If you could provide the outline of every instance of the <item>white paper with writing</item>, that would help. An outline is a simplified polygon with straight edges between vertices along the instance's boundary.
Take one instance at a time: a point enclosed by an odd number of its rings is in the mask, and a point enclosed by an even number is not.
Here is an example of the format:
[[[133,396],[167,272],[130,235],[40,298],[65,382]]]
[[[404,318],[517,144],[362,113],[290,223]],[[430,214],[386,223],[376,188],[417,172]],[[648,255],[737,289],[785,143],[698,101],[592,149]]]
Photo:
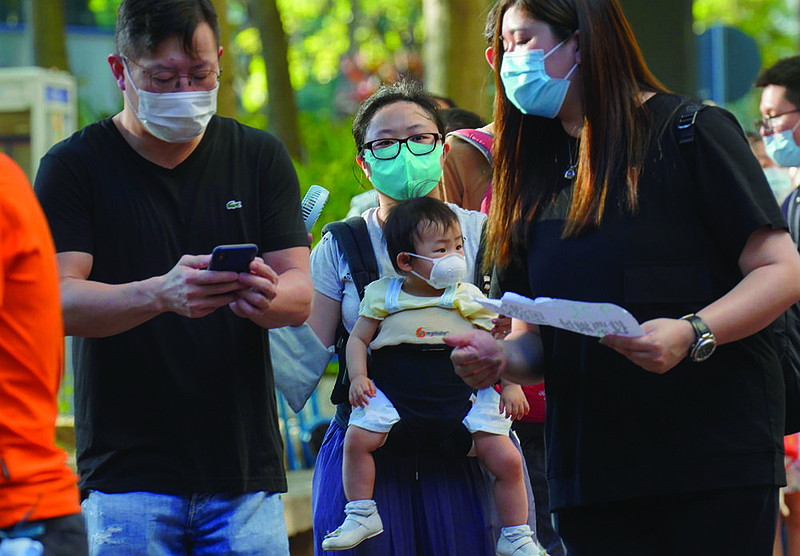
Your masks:
[[[607,335],[614,335],[636,337],[644,334],[636,319],[625,308],[609,303],[593,303],[541,297],[534,300],[511,292],[507,292],[499,299],[474,298],[478,303],[493,311],[534,324],[552,326],[587,335],[601,337]]]

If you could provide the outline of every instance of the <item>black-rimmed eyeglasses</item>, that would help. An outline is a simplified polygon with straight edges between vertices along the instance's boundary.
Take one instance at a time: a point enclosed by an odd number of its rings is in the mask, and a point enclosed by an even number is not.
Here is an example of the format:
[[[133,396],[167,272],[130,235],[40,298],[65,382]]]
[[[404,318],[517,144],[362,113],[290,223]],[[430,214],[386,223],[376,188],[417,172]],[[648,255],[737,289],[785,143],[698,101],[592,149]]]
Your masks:
[[[774,129],[772,124],[772,120],[790,114],[800,112],[800,109],[795,109],[771,116],[766,116],[759,120],[755,120],[755,125],[756,131],[763,135],[768,135],[773,133]]]
[[[213,89],[219,80],[222,72],[206,69],[197,71],[189,75],[183,75],[173,71],[166,70],[162,70],[155,72],[151,72],[137,62],[124,56],[122,59],[140,68],[143,74],[149,78],[152,90],[156,92],[171,92],[180,88],[180,81],[182,78],[187,80],[189,86],[194,86],[200,89],[209,90]]]
[[[362,145],[361,149],[364,151],[369,150],[376,159],[385,160],[390,160],[395,158],[399,155],[401,145],[405,144],[408,150],[413,154],[419,156],[425,155],[430,153],[435,149],[437,142],[441,140],[441,135],[438,133],[420,133],[408,137],[404,139],[390,138],[383,138],[368,142]]]

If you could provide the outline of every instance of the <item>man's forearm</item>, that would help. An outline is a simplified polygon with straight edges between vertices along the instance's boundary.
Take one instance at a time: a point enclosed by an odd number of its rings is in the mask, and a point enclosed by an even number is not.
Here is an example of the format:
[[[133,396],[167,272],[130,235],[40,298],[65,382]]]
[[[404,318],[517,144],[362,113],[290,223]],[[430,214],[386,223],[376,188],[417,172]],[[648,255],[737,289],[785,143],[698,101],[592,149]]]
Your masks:
[[[106,337],[124,332],[148,321],[162,312],[155,295],[154,278],[139,282],[114,285],[80,279],[65,278],[60,281],[65,334],[74,336],[91,337]]]
[[[298,269],[291,269],[280,275],[276,295],[270,305],[268,310],[258,317],[252,319],[255,323],[264,328],[277,328],[285,326],[298,326],[307,320],[311,312],[313,289],[313,285],[308,274]]]

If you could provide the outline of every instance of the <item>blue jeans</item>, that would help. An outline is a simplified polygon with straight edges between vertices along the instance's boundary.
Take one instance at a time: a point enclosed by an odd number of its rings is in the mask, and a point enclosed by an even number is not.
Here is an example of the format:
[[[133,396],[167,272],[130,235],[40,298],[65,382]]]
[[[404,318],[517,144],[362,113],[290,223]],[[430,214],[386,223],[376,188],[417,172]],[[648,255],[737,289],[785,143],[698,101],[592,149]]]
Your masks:
[[[93,490],[83,504],[83,512],[87,528],[91,556],[163,556],[182,555],[189,556],[218,555],[289,556],[289,548],[282,501],[279,494],[260,492],[241,495],[213,494],[172,495],[141,492],[110,494]]]

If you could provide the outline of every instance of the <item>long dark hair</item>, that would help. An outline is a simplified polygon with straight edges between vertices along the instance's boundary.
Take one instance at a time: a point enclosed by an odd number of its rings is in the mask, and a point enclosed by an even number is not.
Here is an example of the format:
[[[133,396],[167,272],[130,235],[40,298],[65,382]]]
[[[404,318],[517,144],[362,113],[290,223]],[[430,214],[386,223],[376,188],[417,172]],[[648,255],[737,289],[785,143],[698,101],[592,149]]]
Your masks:
[[[638,178],[648,143],[648,119],[640,107],[640,92],[666,92],[666,88],[648,70],[629,24],[616,0],[500,0],[493,10],[496,20],[493,42],[495,57],[495,126],[493,195],[489,223],[487,263],[509,264],[516,249],[524,244],[530,227],[540,212],[553,201],[563,183],[546,177],[551,175],[555,150],[553,137],[563,134],[559,120],[524,115],[507,100],[500,75],[503,52],[501,32],[503,16],[513,6],[519,7],[535,19],[548,24],[557,41],[565,40],[577,31],[581,61],[579,66],[584,122],[579,139],[578,167],[570,206],[563,232],[563,237],[575,237],[601,223],[610,186],[616,180],[624,180],[627,185],[626,196],[628,209],[636,211]]]

